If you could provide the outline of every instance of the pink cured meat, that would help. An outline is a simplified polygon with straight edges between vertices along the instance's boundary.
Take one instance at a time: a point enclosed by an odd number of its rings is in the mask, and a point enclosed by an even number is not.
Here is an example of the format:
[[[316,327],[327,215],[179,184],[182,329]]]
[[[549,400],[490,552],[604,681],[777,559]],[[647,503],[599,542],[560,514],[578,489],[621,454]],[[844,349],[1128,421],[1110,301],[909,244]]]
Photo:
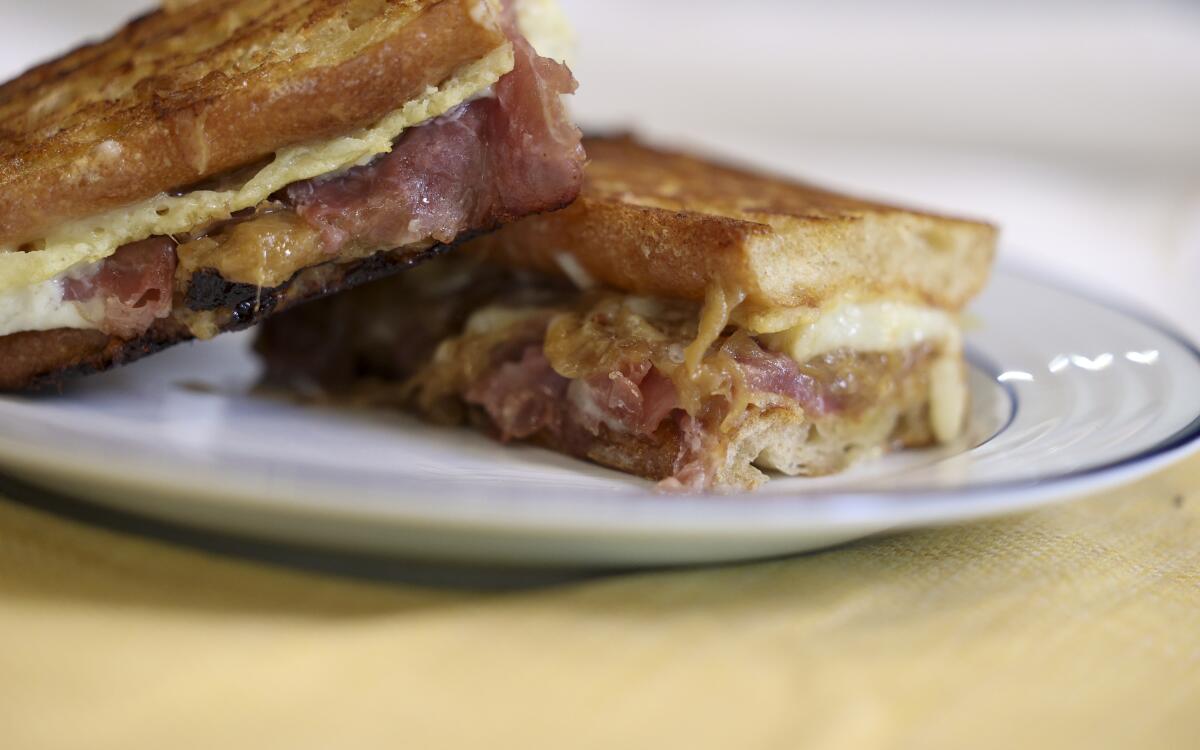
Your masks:
[[[600,425],[605,424],[619,431],[644,436],[652,435],[671,412],[679,406],[677,394],[673,383],[648,362],[629,363],[620,370],[594,376],[574,382],[571,387],[572,418],[593,435],[598,434]]]
[[[159,237],[123,246],[99,266],[95,274],[85,278],[68,278],[64,285],[64,300],[86,302],[96,298],[103,299],[103,317],[99,322],[101,330],[108,334],[128,338],[136,337],[147,330],[155,320],[166,317],[171,311],[173,283],[176,265],[175,244],[170,238]]]
[[[816,379],[802,372],[798,364],[786,355],[764,349],[752,339],[735,340],[731,339],[722,349],[739,365],[746,388],[759,393],[775,394],[789,398],[799,403],[809,415],[823,415],[837,411],[832,398],[821,386]]]
[[[325,249],[332,257],[351,241],[369,247],[396,247],[430,238],[443,243],[454,242],[465,230],[491,227],[572,199],[582,186],[585,159],[580,133],[568,117],[560,96],[575,91],[576,83],[566,66],[539,56],[517,32],[510,8],[507,15],[515,54],[515,69],[495,83],[493,96],[470,101],[448,115],[405,132],[390,154],[331,178],[320,178],[291,185],[283,192],[300,216],[320,231]],[[98,324],[102,331],[128,339],[144,333],[155,320],[170,315],[175,266],[174,242],[168,238],[154,238],[122,247],[101,265],[94,277],[66,281],[66,299],[82,301],[104,294],[104,317]]]
[[[484,408],[505,440],[523,439],[545,429],[558,439],[577,427],[596,437],[602,425],[619,432],[647,437],[653,435],[665,420],[674,417],[691,448],[687,454],[700,453],[697,435],[704,430],[699,421],[683,413],[674,384],[647,361],[625,363],[620,369],[571,381],[553,370],[532,330],[508,345],[498,347],[493,370],[469,389],[464,400]],[[754,392],[779,395],[797,401],[809,414],[826,414],[836,410],[833,399],[789,357],[764,349],[751,339],[726,342],[725,351],[739,367],[745,386]]]
[[[660,485],[665,489],[703,489],[711,479],[710,459],[720,440],[704,421],[682,410],[674,383],[648,361],[626,362],[619,369],[571,381],[553,370],[536,335],[541,329],[531,329],[509,346],[498,347],[492,371],[469,389],[464,400],[485,409],[504,441],[527,438],[542,433],[585,456],[592,439],[600,435],[602,426],[626,434],[650,438],[666,420],[672,420],[680,435],[680,451],[675,462],[673,476]],[[751,337],[735,337],[725,342],[721,349],[739,369],[743,386],[756,393],[779,395],[797,402],[811,415],[837,412],[837,399],[787,356],[764,349]]]
[[[519,359],[503,363],[471,387],[465,395],[465,401],[482,407],[500,432],[503,441],[528,438],[543,430],[548,430],[553,434],[560,434],[566,392],[570,381],[554,371],[538,343],[526,347]]]
[[[652,434],[668,416],[679,407],[678,395],[674,385],[671,380],[663,375],[656,369],[651,369],[639,385],[642,394],[643,404],[640,431],[645,434]]]
[[[470,228],[491,227],[539,210],[565,196],[575,196],[582,184],[585,157],[579,130],[570,122],[560,96],[574,91],[577,85],[566,66],[539,56],[523,38],[514,34],[515,68],[495,84],[493,95],[468,102],[442,118],[405,132],[390,153],[332,179],[316,179],[289,186],[285,195],[302,217],[322,233],[327,251],[335,254],[350,241],[379,246],[400,246],[429,238],[449,244]]]

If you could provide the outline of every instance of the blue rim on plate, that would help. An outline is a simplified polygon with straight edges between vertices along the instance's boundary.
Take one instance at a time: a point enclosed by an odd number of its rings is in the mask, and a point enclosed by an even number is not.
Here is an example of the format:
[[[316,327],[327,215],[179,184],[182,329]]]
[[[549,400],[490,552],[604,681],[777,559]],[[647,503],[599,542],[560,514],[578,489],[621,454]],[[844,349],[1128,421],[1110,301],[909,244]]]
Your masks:
[[[1094,466],[1057,474],[1048,477],[985,483],[962,489],[930,488],[907,488],[898,494],[959,494],[1038,486],[1053,482],[1064,482],[1119,469],[1170,454],[1192,446],[1200,439],[1200,413],[1190,424],[1153,446],[1130,456]],[[1102,299],[1093,292],[1083,290],[1059,279],[1047,280],[1025,271],[1008,268],[1007,273],[1038,284],[1051,284],[1061,290],[1100,306],[1120,313],[1160,333],[1187,351],[1200,367],[1200,347],[1175,326],[1142,309],[1130,304]],[[995,380],[1005,370],[972,347],[968,347],[968,361],[985,372]],[[1020,399],[1017,389],[1006,381],[1001,385],[1012,400],[1012,413],[1003,428],[975,448],[979,448],[995,439],[1015,421],[1020,409]]]

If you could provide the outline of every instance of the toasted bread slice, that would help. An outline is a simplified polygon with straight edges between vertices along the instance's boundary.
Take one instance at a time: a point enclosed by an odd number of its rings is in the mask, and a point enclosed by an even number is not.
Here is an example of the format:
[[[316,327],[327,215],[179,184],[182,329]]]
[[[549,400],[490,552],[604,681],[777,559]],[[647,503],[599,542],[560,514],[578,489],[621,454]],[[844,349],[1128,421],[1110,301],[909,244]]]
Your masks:
[[[475,424],[505,441],[523,440],[680,488],[750,488],[764,481],[763,469],[797,476],[835,473],[862,455],[956,440],[963,430],[969,400],[958,311],[984,284],[994,252],[996,229],[984,223],[939,217],[856,199],[619,139],[585,139],[590,159],[582,198],[561,211],[525,219],[467,244],[473,251],[432,263],[412,274],[281,316],[265,325],[257,347],[267,362],[268,381],[305,393],[342,395],[371,405],[404,407],[439,422]]]
[[[256,345],[266,364],[267,382],[306,396],[345,398],[368,407],[400,407],[447,424],[469,423],[505,440],[522,440],[679,488],[753,488],[765,480],[764,469],[791,475],[822,475],[839,471],[857,459],[897,447],[936,443],[936,371],[943,360],[961,368],[961,354],[934,342],[876,353],[835,348],[806,362],[789,363],[762,338],[755,341],[732,327],[708,349],[699,369],[687,369],[681,354],[698,329],[701,304],[635,297],[602,290],[582,293],[560,280],[481,264],[473,266],[458,252],[403,275],[285,313],[266,322]]]
[[[0,244],[34,242],[56,225],[181,188],[263,158],[288,145],[335,136],[372,123],[453,76],[459,69],[508,44],[493,9],[483,0],[211,0],[169,12],[157,11],[136,20],[107,39],[40,66],[0,88]]]
[[[703,301],[713,283],[745,293],[743,314],[799,307],[819,308],[849,301],[868,301],[881,297],[957,311],[982,288],[990,269],[998,230],[986,223],[938,216],[853,198],[791,181],[763,176],[689,155],[656,149],[628,137],[584,139],[590,162],[581,198],[565,210],[524,220],[472,243],[469,248],[510,265],[560,274],[580,271],[598,283],[635,294]]]
[[[0,89],[0,389],[55,383],[62,374],[104,369],[175,342],[246,327],[268,314],[406,266],[519,217],[563,207],[576,197],[582,180],[583,152],[560,98],[575,89],[569,69],[538,54],[538,47],[562,52],[567,30],[553,0],[203,0],[174,4],[131,23],[114,37],[37,68]]]

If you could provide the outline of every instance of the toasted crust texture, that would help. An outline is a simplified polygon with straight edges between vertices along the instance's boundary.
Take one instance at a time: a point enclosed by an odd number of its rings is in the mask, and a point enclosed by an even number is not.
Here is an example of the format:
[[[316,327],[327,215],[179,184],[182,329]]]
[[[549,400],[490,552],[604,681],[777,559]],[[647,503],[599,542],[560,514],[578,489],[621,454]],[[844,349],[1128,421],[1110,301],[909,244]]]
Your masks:
[[[195,337],[188,327],[173,317],[159,320],[138,339],[125,339],[93,330],[60,329],[19,333],[0,337],[0,391],[31,390],[60,386],[68,376],[91,374],[134,361]],[[333,262],[306,268],[278,287],[266,288],[227,282],[215,275],[215,289],[202,309],[215,320],[216,332],[244,329],[280,312],[416,265],[447,250],[446,246],[400,249],[350,263]]]
[[[208,0],[147,14],[106,39],[45,64],[0,87],[0,246],[33,241],[58,222],[85,217],[181,188],[267,157],[287,145],[328,138],[373,122],[454,75],[462,67],[506,45],[493,5],[483,0]]]
[[[713,283],[745,294],[745,315],[795,307],[817,308],[842,302],[888,297],[957,311],[984,286],[994,254],[998,230],[987,223],[943,217],[853,198],[795,182],[760,175],[689,156],[648,147],[629,137],[585,139],[590,160],[583,195],[574,205],[554,214],[528,218],[471,244],[471,248],[508,264],[562,274],[564,254],[595,281],[636,294],[702,300]]]

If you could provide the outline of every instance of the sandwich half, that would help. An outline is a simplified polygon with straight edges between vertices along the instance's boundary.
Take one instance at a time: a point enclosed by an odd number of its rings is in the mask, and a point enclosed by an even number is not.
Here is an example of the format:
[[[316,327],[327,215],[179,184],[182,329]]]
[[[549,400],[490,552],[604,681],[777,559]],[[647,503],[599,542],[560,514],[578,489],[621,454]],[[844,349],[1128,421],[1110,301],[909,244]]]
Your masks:
[[[986,223],[942,217],[865,201],[617,138],[584,140],[591,161],[580,200],[561,211],[524,220],[470,243],[456,257],[437,260],[414,273],[289,313],[267,324],[258,342],[271,381],[311,394],[349,395],[366,403],[398,405],[440,422],[477,424],[505,441],[528,441],[683,489],[751,488],[764,481],[766,470],[791,475],[827,475],[880,450],[953,441],[962,431],[968,398],[958,313],[986,282],[994,252],[997,230]]]
[[[83,47],[0,86],[0,389],[19,389],[57,382],[66,374],[96,371],[143,356],[169,344],[248,326],[270,314],[413,264],[449,246],[524,216],[567,206],[579,193],[584,161],[579,132],[568,119],[560,97],[576,87],[560,56],[570,37],[553,0],[205,0],[178,3],[137,19],[104,41]]]

